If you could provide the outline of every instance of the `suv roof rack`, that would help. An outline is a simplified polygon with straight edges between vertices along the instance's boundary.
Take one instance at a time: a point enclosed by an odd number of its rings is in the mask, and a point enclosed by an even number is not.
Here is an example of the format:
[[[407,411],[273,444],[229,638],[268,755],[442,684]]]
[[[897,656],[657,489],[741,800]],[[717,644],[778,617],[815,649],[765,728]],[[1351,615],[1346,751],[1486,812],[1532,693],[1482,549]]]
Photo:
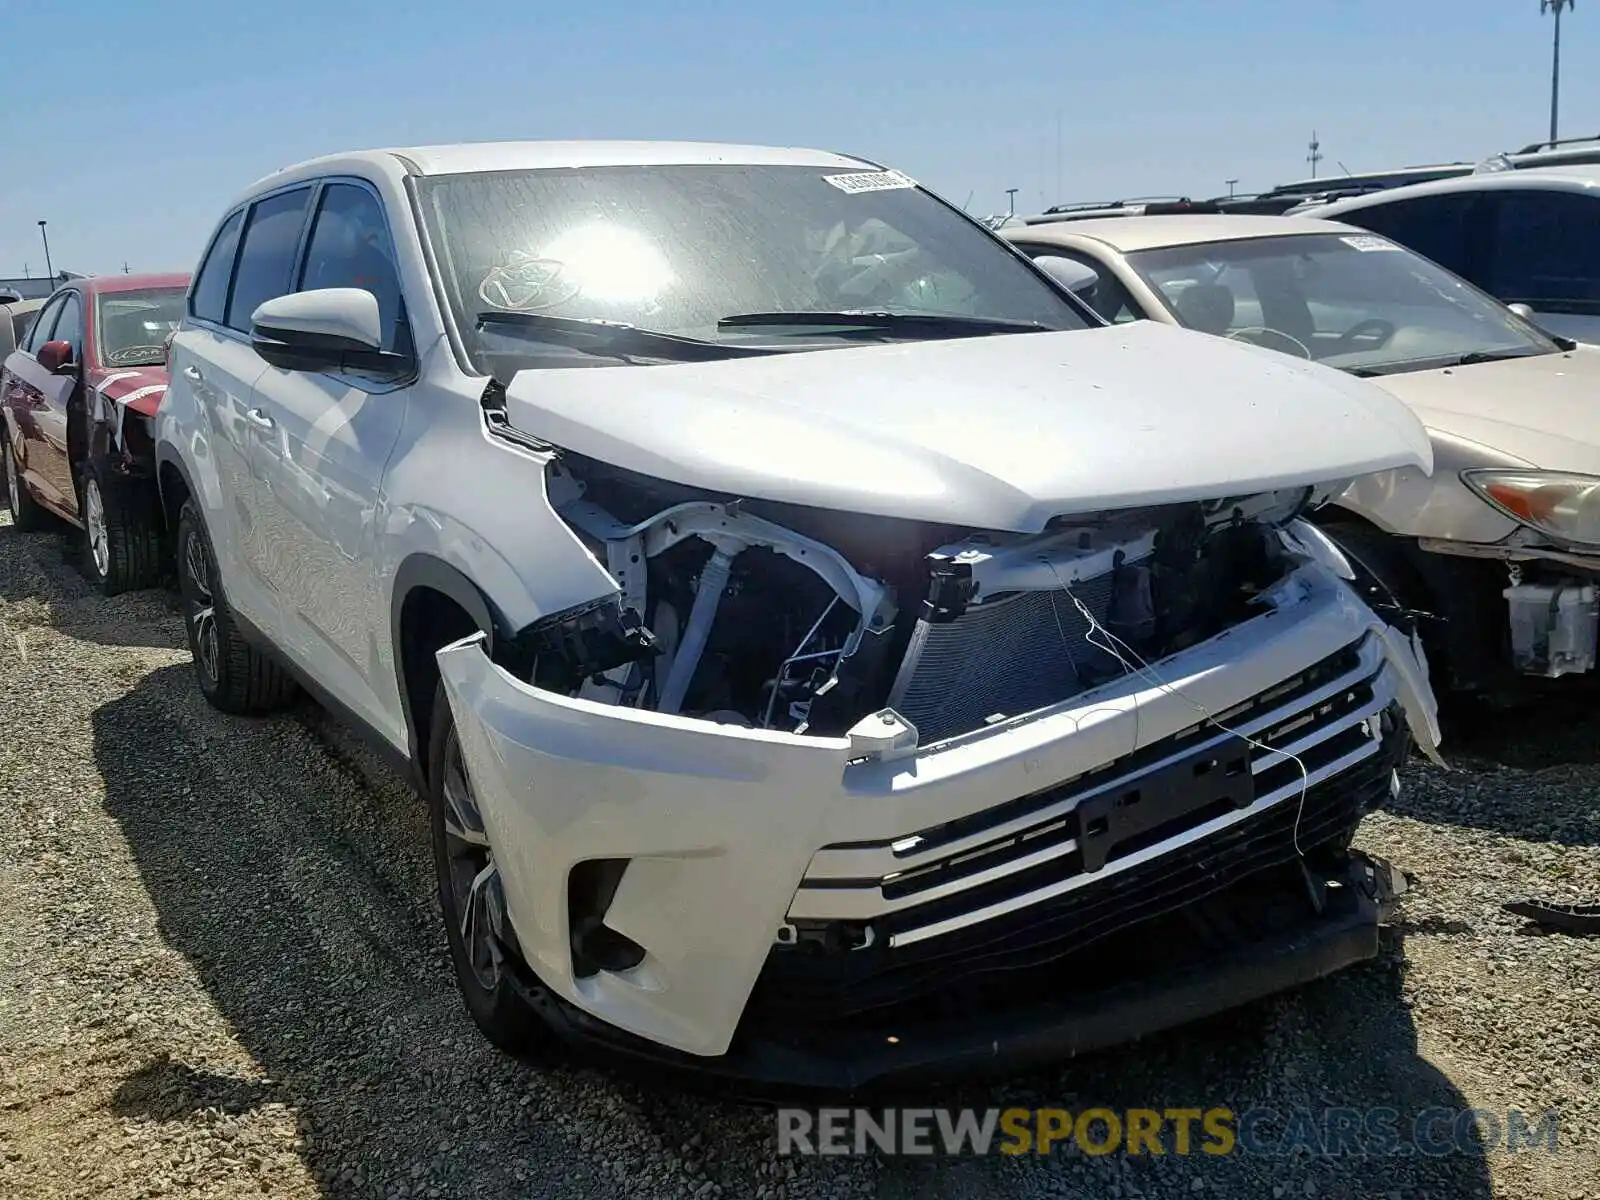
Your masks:
[[[1042,215],[1056,215],[1083,211],[1122,208],[1126,208],[1153,203],[1186,201],[1187,197],[1172,195],[1153,195],[1132,197],[1110,201],[1076,202],[1056,205],[1045,209]]]
[[[1372,191],[1471,174],[1475,164],[1467,162],[1454,162],[1340,176],[1306,179],[1277,186],[1268,195],[1300,195],[1309,197],[1337,191],[1343,194]]]
[[[1561,147],[1600,142],[1600,135],[1594,135],[1537,142],[1523,147],[1511,153],[1518,155],[1536,154],[1544,151],[1553,150]]]
[[[1038,215],[1021,218],[1027,224],[1041,224],[1107,216],[1167,215],[1191,213],[1222,212],[1218,202],[1213,200],[1194,200],[1185,196],[1140,198],[1125,201],[1072,203],[1053,206]]]

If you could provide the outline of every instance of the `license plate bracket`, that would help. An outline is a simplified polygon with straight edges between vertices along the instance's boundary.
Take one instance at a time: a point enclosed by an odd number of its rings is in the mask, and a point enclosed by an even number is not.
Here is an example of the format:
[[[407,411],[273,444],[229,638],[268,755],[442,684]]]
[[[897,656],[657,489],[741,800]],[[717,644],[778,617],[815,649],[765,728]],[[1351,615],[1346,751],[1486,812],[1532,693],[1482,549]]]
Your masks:
[[[1085,872],[1099,871],[1117,847],[1170,825],[1180,832],[1185,816],[1193,816],[1198,824],[1203,813],[1248,808],[1256,798],[1250,758],[1252,746],[1242,738],[1231,734],[1183,757],[1122,780],[1078,804],[1079,828],[1077,842]]]

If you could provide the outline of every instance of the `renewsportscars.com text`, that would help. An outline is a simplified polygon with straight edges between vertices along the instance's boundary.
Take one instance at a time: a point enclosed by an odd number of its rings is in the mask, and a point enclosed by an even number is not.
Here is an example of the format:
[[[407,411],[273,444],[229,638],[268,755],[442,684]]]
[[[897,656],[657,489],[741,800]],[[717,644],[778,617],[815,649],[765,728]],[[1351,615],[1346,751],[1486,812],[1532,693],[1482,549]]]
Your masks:
[[[1405,1114],[1395,1108],[1234,1109],[1213,1107],[1112,1110],[1108,1108],[905,1109],[778,1109],[778,1151],[784,1155],[1045,1155],[1074,1149],[1087,1155],[1193,1155],[1434,1156],[1529,1150],[1557,1151],[1558,1113],[1435,1108]]]

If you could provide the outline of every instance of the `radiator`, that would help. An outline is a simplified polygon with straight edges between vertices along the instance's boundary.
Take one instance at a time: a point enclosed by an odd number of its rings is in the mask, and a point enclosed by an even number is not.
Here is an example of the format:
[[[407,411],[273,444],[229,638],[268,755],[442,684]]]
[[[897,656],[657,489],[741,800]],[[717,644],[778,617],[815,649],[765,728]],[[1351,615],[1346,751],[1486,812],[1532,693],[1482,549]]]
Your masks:
[[[1017,716],[1069,698],[1116,669],[1115,659],[1085,641],[1090,625],[1065,590],[1019,592],[969,608],[953,622],[931,624],[919,619],[889,698],[889,704],[918,729],[920,744],[926,745],[983,727],[996,719]],[[1113,581],[1109,573],[1075,585],[1074,592],[1099,622],[1105,620]]]

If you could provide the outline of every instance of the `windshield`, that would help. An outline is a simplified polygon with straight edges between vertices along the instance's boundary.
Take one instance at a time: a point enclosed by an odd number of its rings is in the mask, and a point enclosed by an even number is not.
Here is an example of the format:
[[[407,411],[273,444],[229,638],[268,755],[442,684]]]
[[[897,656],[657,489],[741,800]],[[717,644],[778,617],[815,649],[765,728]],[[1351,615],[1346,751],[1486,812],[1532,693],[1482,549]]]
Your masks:
[[[886,340],[995,333],[984,321],[875,321],[867,331],[845,319],[852,312],[986,319],[1023,328],[1080,329],[1090,322],[986,232],[893,172],[842,173],[817,166],[653,165],[516,171],[433,177],[420,181],[421,207],[458,328],[478,369],[501,375],[507,366],[589,366],[600,360],[554,344],[571,331],[546,321],[478,321],[480,313],[507,312],[582,321],[607,321],[730,347],[760,343],[790,349]],[[837,328],[802,316],[821,313],[838,315]],[[791,327],[773,315],[801,315]]]
[[[1375,235],[1328,233],[1256,238],[1129,253],[1128,262],[1155,290],[1181,324],[1201,331],[1245,340],[1360,374],[1377,374],[1431,368],[1473,358],[1492,358],[1554,353],[1559,347],[1517,316],[1464,281],[1406,249]]]
[[[165,362],[165,340],[178,326],[184,311],[185,288],[173,287],[99,293],[96,300],[99,358],[103,366],[159,366]]]

